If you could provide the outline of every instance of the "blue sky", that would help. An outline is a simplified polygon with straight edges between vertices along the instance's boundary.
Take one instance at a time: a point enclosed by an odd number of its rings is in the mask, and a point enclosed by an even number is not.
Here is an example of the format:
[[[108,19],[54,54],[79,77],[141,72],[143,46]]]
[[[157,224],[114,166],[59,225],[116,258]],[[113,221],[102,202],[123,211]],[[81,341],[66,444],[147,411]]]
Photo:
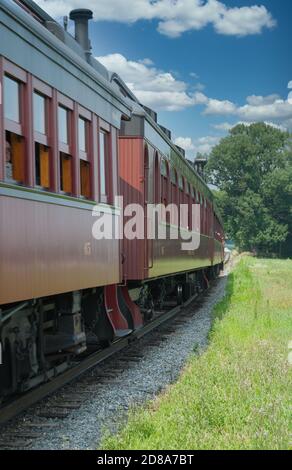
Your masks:
[[[174,139],[186,148],[190,157],[198,151],[208,152],[227,131],[230,126],[238,122],[266,121],[285,128],[292,129],[292,104],[288,99],[288,84],[292,79],[292,61],[288,59],[292,50],[291,20],[292,16],[292,1],[286,0],[172,0],[87,0],[86,7],[93,8],[96,21],[91,23],[90,31],[94,55],[111,69],[117,71],[144,103],[158,110],[159,122],[172,130]],[[78,0],[37,0],[40,5],[56,17],[67,14],[71,8],[85,7],[85,3]]]

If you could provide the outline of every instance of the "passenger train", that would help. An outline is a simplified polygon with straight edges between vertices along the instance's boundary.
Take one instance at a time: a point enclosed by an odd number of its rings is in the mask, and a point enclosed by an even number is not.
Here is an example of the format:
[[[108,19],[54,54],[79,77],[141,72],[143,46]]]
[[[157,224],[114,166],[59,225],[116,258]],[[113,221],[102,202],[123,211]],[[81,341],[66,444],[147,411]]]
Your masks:
[[[25,392],[49,380],[69,368],[73,359],[95,349],[103,348],[141,328],[171,305],[183,303],[205,287],[218,274],[224,260],[224,239],[223,226],[211,191],[180,148],[172,142],[170,131],[159,125],[156,112],[142,105],[119,76],[109,71],[92,56],[87,26],[93,12],[83,9],[71,11],[70,18],[75,24],[75,37],[31,0],[0,0],[0,308],[0,402],[13,395]],[[129,218],[117,203],[117,196],[123,196],[124,205],[136,203],[145,208],[148,204],[200,206],[200,244],[197,250],[181,250],[181,239],[140,238],[132,239],[114,237],[97,239],[93,236],[94,212],[101,214],[106,224],[123,227]],[[168,214],[158,222],[168,228],[179,227],[187,233],[192,231],[192,212],[174,221]]]

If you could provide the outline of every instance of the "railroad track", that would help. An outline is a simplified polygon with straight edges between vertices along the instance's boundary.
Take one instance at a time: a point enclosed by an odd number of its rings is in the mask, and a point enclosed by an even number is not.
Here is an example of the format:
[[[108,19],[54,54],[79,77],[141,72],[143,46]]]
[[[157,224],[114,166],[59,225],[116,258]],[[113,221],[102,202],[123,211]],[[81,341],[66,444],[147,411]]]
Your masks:
[[[149,335],[147,346],[158,347],[166,339],[176,331],[177,327],[182,326],[196,311],[204,301],[209,290],[205,290],[182,305],[178,306],[159,316],[150,323],[127,338],[119,340],[106,349],[93,353],[56,378],[6,404],[0,408],[0,449],[23,449],[30,448],[34,440],[45,432],[53,431],[58,425],[58,420],[64,419],[74,410],[78,410],[86,399],[92,394],[92,385],[96,385],[97,379],[101,385],[110,384],[111,380],[116,377],[118,373],[124,370],[130,363],[139,363],[143,358],[143,350],[140,349],[138,340]],[[45,405],[38,410],[33,421],[21,422],[21,429],[17,426],[13,428],[13,420],[20,414],[50,395],[77,379],[85,373],[85,378],[76,385],[76,393],[62,394],[52,403]],[[86,376],[86,372],[101,364],[106,364],[105,368],[101,370],[98,376]],[[213,281],[212,286],[217,281]]]

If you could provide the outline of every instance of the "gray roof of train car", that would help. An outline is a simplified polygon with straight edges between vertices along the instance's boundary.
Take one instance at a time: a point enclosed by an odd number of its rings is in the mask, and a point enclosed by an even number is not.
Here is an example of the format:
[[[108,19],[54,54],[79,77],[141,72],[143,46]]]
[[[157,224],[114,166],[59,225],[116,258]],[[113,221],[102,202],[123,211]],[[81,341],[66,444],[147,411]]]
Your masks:
[[[132,111],[130,100],[125,98],[110,81],[109,75],[106,68],[92,57],[87,61],[86,56],[82,48],[69,33],[65,32],[61,26],[41,9],[31,0],[24,0],[27,7],[31,9],[42,22],[38,21],[12,0],[1,0],[0,5],[1,38],[0,47],[0,54],[17,64],[37,77],[67,95],[69,88],[73,99],[102,117],[118,127],[119,113],[129,119]],[[52,25],[57,31],[57,35],[48,30],[45,26]]]

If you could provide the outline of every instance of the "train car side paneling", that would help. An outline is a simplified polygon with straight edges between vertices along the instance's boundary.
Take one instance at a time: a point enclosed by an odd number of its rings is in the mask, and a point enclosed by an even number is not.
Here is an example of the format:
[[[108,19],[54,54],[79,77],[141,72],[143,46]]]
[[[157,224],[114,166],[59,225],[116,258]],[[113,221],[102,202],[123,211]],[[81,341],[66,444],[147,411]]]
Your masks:
[[[1,222],[0,235],[0,304],[4,304],[66,292],[117,283],[120,281],[119,262],[119,240],[95,240],[92,235],[92,228],[94,221],[92,214],[93,205],[65,199],[56,203],[56,197],[41,195],[36,201],[36,195],[20,189],[11,189],[0,186],[0,218]],[[119,222],[119,212],[114,215],[105,213],[105,220],[107,224]],[[106,209],[100,208],[101,212]]]

